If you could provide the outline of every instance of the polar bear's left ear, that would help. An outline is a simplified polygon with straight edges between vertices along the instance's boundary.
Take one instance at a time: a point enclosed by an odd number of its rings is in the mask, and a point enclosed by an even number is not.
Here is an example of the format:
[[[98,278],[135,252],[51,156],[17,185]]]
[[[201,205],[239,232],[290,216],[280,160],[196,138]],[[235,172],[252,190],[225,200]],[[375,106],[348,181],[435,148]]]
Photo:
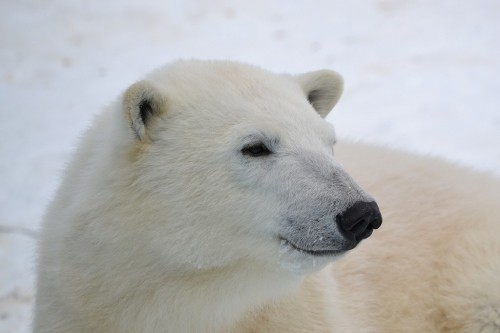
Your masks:
[[[149,132],[154,124],[155,120],[166,111],[167,104],[167,100],[157,88],[151,83],[147,81],[139,81],[128,88],[124,94],[123,99],[123,110],[132,130],[133,130],[138,140],[142,141],[150,139]]]
[[[343,79],[341,75],[331,70],[320,70],[316,71],[310,72],[295,76],[295,78],[306,94],[308,100],[321,117],[325,118],[338,101],[343,91]]]

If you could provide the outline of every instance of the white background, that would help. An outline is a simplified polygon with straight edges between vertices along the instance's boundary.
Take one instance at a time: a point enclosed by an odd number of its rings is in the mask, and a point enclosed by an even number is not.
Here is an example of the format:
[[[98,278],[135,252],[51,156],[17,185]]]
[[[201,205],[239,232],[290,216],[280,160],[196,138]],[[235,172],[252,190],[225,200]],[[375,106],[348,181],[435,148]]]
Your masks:
[[[58,184],[60,174],[82,130],[88,126],[92,117],[129,85],[154,68],[178,58],[220,58],[249,62],[274,71],[296,73],[323,68],[336,69],[346,80],[345,94],[328,120],[334,123],[341,140],[346,138],[393,146],[421,153],[438,155],[474,167],[500,173],[500,2],[496,0],[358,0],[273,1],[261,0],[242,1],[202,0],[137,1],[127,0],[87,1],[55,0],[1,0],[0,8],[0,333],[27,332],[34,294],[33,279],[36,233],[44,210]]]

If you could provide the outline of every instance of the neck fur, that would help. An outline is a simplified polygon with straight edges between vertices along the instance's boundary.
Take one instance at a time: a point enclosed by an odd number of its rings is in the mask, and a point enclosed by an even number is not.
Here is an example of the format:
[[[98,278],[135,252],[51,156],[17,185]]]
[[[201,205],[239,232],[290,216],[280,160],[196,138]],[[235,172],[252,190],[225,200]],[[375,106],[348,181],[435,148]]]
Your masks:
[[[257,310],[264,305],[279,299],[293,292],[298,286],[301,280],[300,278],[283,271],[270,271],[247,264],[248,265],[235,265],[234,267],[200,272],[182,276],[171,276],[160,285],[153,287],[154,291],[139,310],[139,317],[135,322],[140,326],[133,329],[137,331],[147,331],[146,326],[152,332],[219,332],[226,331],[237,324],[246,313]],[[128,331],[131,327],[126,327],[124,331]]]

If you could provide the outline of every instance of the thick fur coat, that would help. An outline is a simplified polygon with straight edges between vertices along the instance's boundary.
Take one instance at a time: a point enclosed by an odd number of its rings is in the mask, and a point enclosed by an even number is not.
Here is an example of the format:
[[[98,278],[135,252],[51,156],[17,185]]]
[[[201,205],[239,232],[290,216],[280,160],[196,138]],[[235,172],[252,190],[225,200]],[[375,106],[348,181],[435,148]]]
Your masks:
[[[337,73],[325,70],[295,76],[274,74],[252,66],[229,62],[188,61],[170,64],[129,87],[113,105],[102,113],[83,137],[57,195],[46,214],[41,237],[34,333],[175,332],[384,332],[500,332],[500,244],[499,181],[493,177],[450,165],[437,159],[417,157],[384,149],[355,144],[334,145],[336,140],[332,127],[323,119],[340,98],[343,80]]]

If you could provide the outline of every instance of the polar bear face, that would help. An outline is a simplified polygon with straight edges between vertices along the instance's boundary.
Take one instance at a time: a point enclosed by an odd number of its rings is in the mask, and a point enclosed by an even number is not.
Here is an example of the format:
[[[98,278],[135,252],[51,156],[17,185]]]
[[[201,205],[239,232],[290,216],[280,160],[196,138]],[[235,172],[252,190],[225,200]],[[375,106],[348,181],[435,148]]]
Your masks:
[[[144,235],[144,242],[158,251],[170,266],[197,269],[210,269],[245,260],[271,267],[283,267],[293,272],[304,273],[321,267],[354,247],[380,225],[381,217],[372,198],[357,185],[335,160],[333,150],[335,135],[332,126],[323,119],[336,103],[342,91],[342,78],[333,71],[321,71],[295,76],[273,74],[251,66],[225,62],[190,62],[177,63],[164,68],[130,87],[124,94],[123,109],[127,123],[124,127],[130,140],[128,145],[131,170],[137,179],[135,191],[150,211],[141,223],[155,224],[152,233]]]

